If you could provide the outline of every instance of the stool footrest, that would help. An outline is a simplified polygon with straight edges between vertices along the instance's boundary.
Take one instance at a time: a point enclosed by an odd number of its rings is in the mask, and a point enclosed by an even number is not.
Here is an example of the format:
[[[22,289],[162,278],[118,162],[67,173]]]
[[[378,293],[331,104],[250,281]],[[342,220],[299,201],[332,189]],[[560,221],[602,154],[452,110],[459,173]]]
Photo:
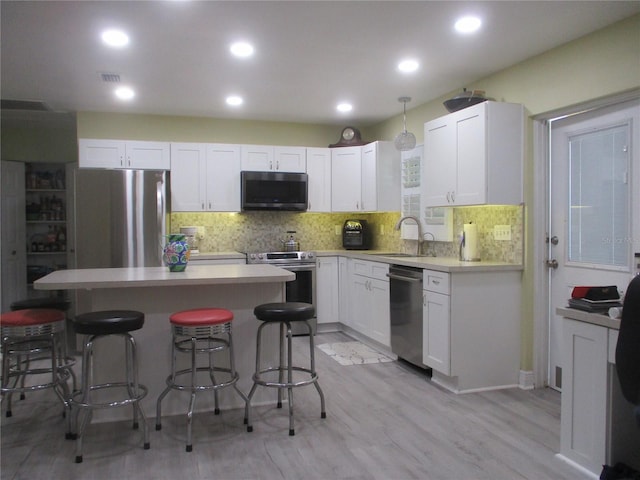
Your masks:
[[[318,378],[317,373],[307,368],[292,366],[290,370],[294,371],[301,372],[311,375],[309,379],[292,382],[277,382],[265,380],[262,375],[272,372],[278,372],[287,373],[288,371],[287,367],[271,367],[260,371],[253,375],[253,381],[258,384],[263,386],[279,388],[294,388],[309,385],[316,382]]]
[[[72,397],[71,402],[72,407],[89,408],[93,409],[96,408],[109,408],[129,405],[140,401],[147,395],[148,391],[147,387],[141,384],[138,384],[138,388],[139,392],[136,396],[120,400],[116,400],[108,402],[98,403],[93,403],[88,404],[76,399],[76,398],[81,396],[85,392],[75,392]],[[90,391],[114,388],[127,388],[125,389],[133,388],[133,386],[124,382],[120,382],[116,383],[106,383],[91,386]]]
[[[175,383],[175,378],[184,375],[192,373],[191,369],[185,369],[176,372],[173,378],[170,374],[167,378],[166,381],[167,386],[173,389],[182,391],[184,390],[193,391],[212,390],[221,389],[233,385],[238,381],[239,377],[237,372],[232,376],[230,380],[226,382],[207,385],[197,385],[195,386]],[[219,372],[231,374],[231,369],[228,368],[216,367],[211,368],[207,367],[197,367],[195,371],[202,372]]]

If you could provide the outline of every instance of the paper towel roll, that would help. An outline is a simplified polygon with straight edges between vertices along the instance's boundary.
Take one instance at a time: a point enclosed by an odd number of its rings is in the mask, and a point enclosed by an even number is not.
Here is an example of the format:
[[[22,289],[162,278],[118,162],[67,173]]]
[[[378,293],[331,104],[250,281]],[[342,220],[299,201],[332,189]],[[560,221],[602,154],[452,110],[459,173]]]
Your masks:
[[[479,260],[478,249],[478,235],[477,224],[470,223],[463,225],[464,238],[463,257],[463,261],[475,261]]]

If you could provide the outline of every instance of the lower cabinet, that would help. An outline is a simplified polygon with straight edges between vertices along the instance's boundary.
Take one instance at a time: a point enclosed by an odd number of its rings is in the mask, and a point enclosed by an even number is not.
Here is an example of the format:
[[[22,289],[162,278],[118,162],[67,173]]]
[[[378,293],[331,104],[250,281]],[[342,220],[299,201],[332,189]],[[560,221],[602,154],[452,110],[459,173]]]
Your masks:
[[[461,272],[445,273],[425,269],[423,283],[424,306],[423,315],[423,363],[433,369],[433,381],[454,392],[466,392],[517,386],[519,381],[520,357],[520,323],[521,271],[481,272]]]
[[[350,285],[352,298],[351,325],[353,329],[385,346],[390,346],[390,296],[389,281],[386,275],[389,270],[388,264],[354,259]]]
[[[608,329],[600,326],[572,320],[566,319],[563,322],[563,345],[564,349],[563,368],[563,382],[561,409],[561,454],[594,473],[600,473],[603,464],[607,463],[606,453],[607,447],[607,407]]]
[[[335,323],[339,321],[339,282],[338,257],[318,257],[316,261],[316,292],[317,324]]]

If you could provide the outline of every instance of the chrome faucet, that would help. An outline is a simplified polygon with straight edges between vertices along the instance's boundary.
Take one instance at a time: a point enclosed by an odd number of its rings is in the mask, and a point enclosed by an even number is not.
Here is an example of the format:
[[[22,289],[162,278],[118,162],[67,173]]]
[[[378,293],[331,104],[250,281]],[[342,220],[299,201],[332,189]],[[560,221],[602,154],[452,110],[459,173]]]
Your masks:
[[[400,218],[396,224],[394,228],[396,230],[400,230],[401,225],[404,221],[409,219],[413,220],[416,224],[418,228],[418,234],[417,249],[416,256],[419,256],[421,252],[421,248],[424,241],[424,236],[421,224],[418,218],[414,216],[408,215]]]

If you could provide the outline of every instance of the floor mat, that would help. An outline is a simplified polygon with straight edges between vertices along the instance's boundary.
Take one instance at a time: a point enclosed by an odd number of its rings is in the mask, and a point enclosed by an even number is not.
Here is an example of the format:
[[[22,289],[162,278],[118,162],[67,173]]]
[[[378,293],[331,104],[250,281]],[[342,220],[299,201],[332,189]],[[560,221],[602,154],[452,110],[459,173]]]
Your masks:
[[[388,362],[394,361],[385,355],[357,341],[341,342],[322,344],[316,346],[318,348],[342,365],[355,365]]]

